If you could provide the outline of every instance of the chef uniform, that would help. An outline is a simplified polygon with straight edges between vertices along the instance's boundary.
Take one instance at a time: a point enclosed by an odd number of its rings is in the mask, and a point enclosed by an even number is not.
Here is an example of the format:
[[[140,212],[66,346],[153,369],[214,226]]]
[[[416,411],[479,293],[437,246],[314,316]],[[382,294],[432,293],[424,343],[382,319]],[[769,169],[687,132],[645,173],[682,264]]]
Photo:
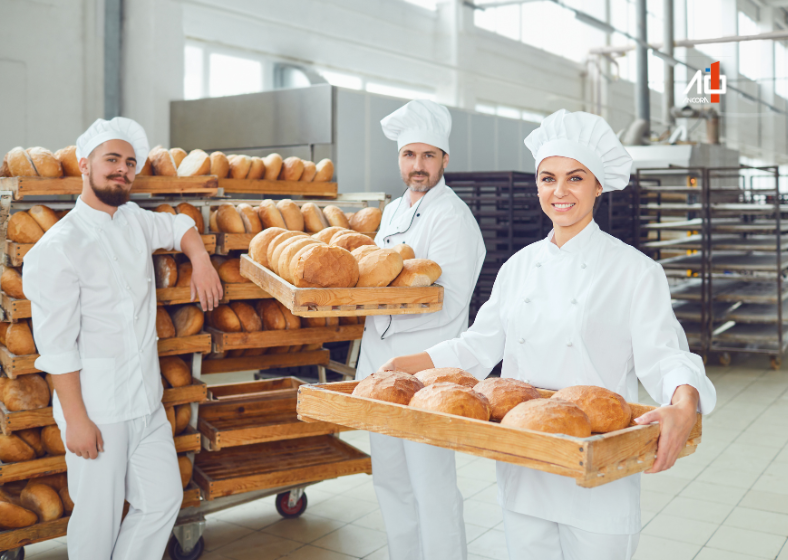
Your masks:
[[[417,258],[431,259],[441,266],[442,274],[437,281],[444,289],[443,310],[434,313],[418,315],[371,316],[366,319],[356,379],[364,379],[392,357],[424,351],[430,346],[459,336],[468,326],[469,304],[486,252],[478,224],[467,206],[442,179],[420,199],[411,205],[409,191],[386,207],[375,242],[380,248],[391,248],[403,242],[412,247]],[[391,560],[460,560],[467,557],[462,497],[457,486],[453,451],[370,432],[374,485],[388,533],[389,552]],[[430,101],[417,100],[410,102],[381,121],[384,133],[389,138],[398,142],[398,150],[411,143],[425,143],[448,152],[451,118],[447,108]]]
[[[481,309],[472,327],[460,337],[437,345],[427,350],[436,367],[459,367],[482,379],[503,359],[502,376],[553,390],[575,385],[598,385],[623,395],[627,401],[638,402],[638,379],[657,402],[669,404],[677,387],[686,383],[700,392],[700,412],[709,413],[717,403],[715,389],[706,376],[702,359],[689,352],[686,336],[672,311],[669,287],[662,267],[640,252],[605,233],[593,221],[560,248],[552,242],[553,231],[545,239],[527,246],[507,261],[499,271],[489,300]],[[640,530],[640,474],[590,489],[578,487],[573,479],[502,462],[497,462],[498,500],[503,509],[509,557],[519,560],[628,560],[635,551]],[[600,182],[604,191],[623,189],[627,185],[632,160],[604,119],[585,113],[560,111],[550,116],[524,141],[535,156],[537,172],[541,161],[550,156],[571,157],[586,166]]]
[[[163,393],[156,342],[156,296],[152,254],[156,249],[179,250],[182,236],[196,224],[189,216],[145,211],[132,202],[119,206],[114,216],[91,207],[79,198],[72,209],[38,241],[24,259],[24,290],[31,303],[34,334],[40,357],[35,361],[36,368],[54,375],[80,371],[82,397],[89,417],[101,432],[105,450],[94,460],[82,458],[67,450],[66,457],[69,493],[75,505],[68,527],[68,556],[78,559],[147,559],[161,558],[182,502],[182,489],[172,430],[161,401]],[[77,141],[77,158],[86,157],[103,142],[119,138],[130,143],[135,151],[138,172],[147,160],[148,144],[143,128],[132,120],[119,117],[109,122],[99,118]],[[56,392],[53,398],[53,414],[64,441],[67,427]],[[130,503],[129,513],[121,525],[124,498]]]

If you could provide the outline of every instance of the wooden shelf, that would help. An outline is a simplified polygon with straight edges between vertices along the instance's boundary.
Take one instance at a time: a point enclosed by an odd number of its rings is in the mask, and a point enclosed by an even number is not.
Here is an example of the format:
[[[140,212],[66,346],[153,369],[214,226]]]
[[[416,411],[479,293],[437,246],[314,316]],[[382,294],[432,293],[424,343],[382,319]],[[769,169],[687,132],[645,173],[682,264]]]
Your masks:
[[[19,299],[13,298],[4,292],[0,292],[0,304],[5,315],[5,321],[10,322],[17,322],[23,319],[27,319],[31,317],[31,304],[29,300],[25,299]]]
[[[201,234],[201,237],[206,250],[209,254],[214,254],[216,250],[216,234]],[[178,254],[182,254],[182,252],[173,250],[169,251],[162,249],[153,252],[154,255],[168,254],[173,255]]]
[[[338,193],[337,183],[331,182],[314,182],[267,180],[227,179],[219,179],[218,186],[223,189],[225,193],[254,194],[263,198],[264,195],[280,195],[336,198]]]
[[[199,303],[199,300],[191,301],[191,288],[187,286],[185,287],[177,287],[157,289],[156,292],[157,305],[162,306],[175,305],[191,303]]]
[[[64,454],[59,456],[47,456],[28,461],[24,461],[13,463],[0,463],[0,483],[10,482],[20,480],[24,480],[33,477],[61,473],[66,471],[66,464]]]
[[[266,292],[258,286],[253,283],[249,283],[231,284],[223,283],[223,290],[224,292],[222,302],[253,299],[270,299],[271,295]]]
[[[276,368],[318,365],[328,366],[330,359],[330,352],[326,350],[317,350],[315,351],[265,355],[250,357],[229,358],[217,359],[210,359],[202,361],[202,374],[224,373],[254,370],[263,370]]]
[[[216,176],[182,177],[138,176],[133,182],[131,193],[170,194],[193,194],[205,197],[211,197],[216,195],[218,191],[218,180]],[[82,188],[82,177],[47,178],[35,177],[13,177],[11,178],[0,178],[0,190],[13,192],[14,200],[21,200],[26,196],[80,195]]]
[[[174,436],[175,447],[177,453],[198,452],[202,449],[200,433],[190,426],[188,426],[185,431],[180,434]]]
[[[0,364],[7,377],[13,379],[20,375],[34,373],[40,373],[40,370],[35,368],[34,363],[39,356],[38,354],[34,354],[19,356],[13,354],[4,346],[0,345]]]
[[[364,325],[347,325],[343,326],[311,328],[290,330],[231,333],[222,332],[210,327],[206,329],[211,335],[213,342],[213,351],[219,353],[234,349],[265,348],[356,340],[362,338]]]
[[[172,406],[190,403],[201,403],[207,401],[207,387],[205,383],[193,377],[191,385],[179,387],[164,389],[162,400],[162,404],[166,406]]]
[[[248,251],[249,244],[256,234],[252,233],[216,233],[216,253],[222,255],[226,255],[233,250],[239,250]]]
[[[158,340],[158,353],[159,357],[196,353],[201,353],[205,354],[211,352],[211,335],[207,333],[203,332],[199,334],[187,337],[176,337]]]
[[[42,427],[55,424],[53,416],[53,410],[51,406],[35,410],[15,411],[9,411],[4,403],[0,403],[0,427],[4,435],[9,435],[15,431],[32,428]]]
[[[188,507],[198,507],[201,502],[201,494],[200,489],[192,479],[183,492],[183,500],[181,505],[181,509],[184,509]]]

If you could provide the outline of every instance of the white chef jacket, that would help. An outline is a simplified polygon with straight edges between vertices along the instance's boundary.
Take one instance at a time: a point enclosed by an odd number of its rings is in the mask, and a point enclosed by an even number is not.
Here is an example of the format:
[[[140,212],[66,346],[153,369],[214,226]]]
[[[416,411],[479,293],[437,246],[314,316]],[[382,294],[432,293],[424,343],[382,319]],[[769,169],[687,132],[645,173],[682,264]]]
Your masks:
[[[687,339],[672,310],[668,283],[660,265],[626,244],[605,233],[593,221],[560,249],[548,237],[519,251],[503,265],[498,274],[489,300],[480,310],[472,327],[460,337],[427,349],[436,367],[459,367],[482,379],[502,359],[502,377],[519,379],[538,387],[555,390],[574,385],[597,385],[622,394],[628,402],[638,401],[638,378],[655,401],[668,405],[677,386],[688,383],[700,392],[700,412],[709,413],[716,404],[716,392],[706,374],[701,358],[689,352]],[[631,534],[640,531],[640,475],[635,475],[592,489],[581,488],[570,478],[500,462],[497,466],[500,504],[506,509],[598,533]]]
[[[82,395],[88,415],[95,424],[119,423],[150,414],[160,405],[163,391],[157,350],[155,281],[152,254],[156,249],[179,250],[181,238],[196,223],[183,213],[177,216],[144,210],[132,201],[120,206],[113,216],[92,208],[78,198],[74,208],[47,232],[25,256],[23,268],[24,293],[31,302],[33,333],[40,356],[34,364],[38,369],[55,375],[80,371]],[[53,415],[58,422],[64,422],[61,405],[56,393],[53,399]]]
[[[487,253],[479,226],[467,205],[442,180],[412,206],[408,193],[391,203],[385,208],[375,242],[380,248],[391,248],[397,244],[405,243],[412,247],[416,257],[433,260],[441,266],[442,274],[436,283],[444,287],[443,309],[434,313],[413,315],[371,316],[366,319],[356,378],[363,379],[393,357],[421,352],[433,345],[458,336],[468,327],[470,299]]]

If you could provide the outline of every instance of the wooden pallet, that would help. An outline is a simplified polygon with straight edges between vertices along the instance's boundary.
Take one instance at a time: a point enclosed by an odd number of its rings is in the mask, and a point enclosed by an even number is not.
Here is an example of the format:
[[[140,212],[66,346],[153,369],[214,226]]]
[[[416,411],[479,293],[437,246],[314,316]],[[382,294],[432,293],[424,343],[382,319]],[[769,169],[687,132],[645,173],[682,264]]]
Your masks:
[[[202,449],[200,433],[190,426],[188,426],[185,431],[180,434],[174,436],[175,447],[177,453],[198,452]]]
[[[350,395],[358,381],[316,385],[304,385],[299,388],[298,405],[299,418],[335,423],[361,430],[373,431],[391,436],[420,442],[574,478],[577,484],[584,487],[595,487],[648,469],[654,462],[660,428],[658,424],[634,425],[619,431],[582,438],[505,427],[495,422],[488,422],[442,413],[416,409],[407,406]],[[701,415],[698,419],[681,457],[694,452],[701,439]],[[629,403],[635,418],[655,407]],[[554,391],[540,391],[545,398],[551,396]]]
[[[4,346],[0,345],[0,364],[7,377],[13,379],[20,375],[40,372],[40,370],[36,369],[34,363],[39,356],[38,354],[33,354],[20,356],[13,354]]]
[[[257,195],[262,199],[267,195],[279,195],[336,198],[338,193],[338,183],[326,182],[313,182],[266,180],[232,179],[219,179],[218,186],[226,193],[252,194]]]
[[[172,406],[190,403],[201,403],[207,401],[207,387],[205,383],[193,377],[191,385],[166,389],[163,390],[162,404],[166,406]]]
[[[277,368],[316,365],[328,366],[330,359],[330,352],[326,350],[318,350],[314,351],[283,354],[273,354],[250,357],[228,358],[203,360],[201,374],[224,373],[255,370],[263,370]]]
[[[55,423],[51,406],[35,410],[13,411],[9,411],[5,405],[0,402],[0,428],[4,435],[9,435],[15,431],[32,428],[48,426]]]
[[[66,463],[64,454],[59,456],[47,456],[27,461],[23,461],[14,463],[0,463],[0,484],[20,480],[24,480],[33,477],[61,473],[66,471]]]
[[[211,353],[211,335],[207,333],[203,332],[196,335],[185,337],[176,337],[164,339],[160,339],[157,344],[158,346],[158,355],[161,357],[197,353]]]
[[[205,329],[211,333],[213,343],[213,351],[219,353],[234,349],[265,348],[355,340],[362,338],[364,325],[347,325],[343,326],[311,328],[291,330],[227,333],[209,327]]]
[[[441,310],[443,305],[443,287],[438,285],[421,288],[389,287],[379,288],[297,288],[281,278],[268,269],[255,262],[247,255],[241,255],[241,274],[249,279],[283,304],[295,315],[307,317],[388,315],[432,313]]]
[[[3,292],[0,292],[0,306],[2,306],[5,322],[17,322],[23,319],[27,319],[31,317],[31,304],[29,300],[25,299],[16,299]]]
[[[134,179],[131,192],[136,193],[165,194],[193,194],[205,197],[211,197],[217,195],[218,181],[216,176],[182,177],[139,176]],[[14,177],[10,178],[0,178],[0,191],[12,191],[14,200],[21,200],[26,196],[80,195],[83,185],[81,177],[44,178],[36,177]]]
[[[202,453],[196,456],[194,468],[194,480],[202,490],[206,500],[263,489],[288,487],[359,473],[371,474],[371,461],[368,455],[332,436],[328,435],[270,442],[231,448],[211,453]]]

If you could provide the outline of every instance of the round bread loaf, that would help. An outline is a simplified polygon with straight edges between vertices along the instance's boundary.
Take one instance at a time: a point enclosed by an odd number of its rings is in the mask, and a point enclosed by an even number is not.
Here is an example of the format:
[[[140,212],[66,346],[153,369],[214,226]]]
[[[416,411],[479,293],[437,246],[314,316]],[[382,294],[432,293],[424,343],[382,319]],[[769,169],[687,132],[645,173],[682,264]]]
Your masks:
[[[23,461],[28,461],[36,458],[36,451],[17,435],[13,434],[8,435],[0,434],[0,460],[4,463],[13,463]]]
[[[27,527],[35,524],[39,521],[37,514],[21,506],[0,500],[0,528],[5,529],[15,529]]]
[[[181,148],[177,147],[169,150],[170,154],[172,157],[176,167],[179,169],[182,162],[187,156],[187,152]]]
[[[332,246],[340,247],[351,252],[361,246],[368,245],[375,245],[374,240],[363,234],[351,231],[346,233],[338,234],[333,237],[331,241]]]
[[[151,150],[148,157],[151,162],[154,174],[158,176],[177,176],[177,167],[173,158],[169,151],[158,145]]]
[[[414,375],[426,386],[429,386],[436,383],[452,383],[472,388],[479,383],[478,379],[471,374],[459,368],[454,368],[449,367],[445,368],[433,368],[421,371]]]
[[[354,213],[351,219],[349,220],[350,228],[358,232],[376,232],[379,226],[382,218],[382,213],[378,207],[366,207]]]
[[[170,204],[164,203],[159,205],[152,211],[160,213],[167,213],[173,215],[177,215],[177,212]]]
[[[185,261],[178,264],[177,281],[174,287],[191,287],[191,279],[193,271],[192,265],[190,261]]]
[[[250,205],[246,203],[242,203],[238,205],[237,209],[240,215],[244,225],[245,233],[258,233],[264,229],[259,216],[255,209]]]
[[[29,428],[31,429],[18,430],[13,433],[18,436],[34,450],[37,457],[45,456],[46,452],[41,436],[41,430],[38,428]],[[60,475],[49,475],[52,477],[57,477]],[[50,478],[48,477],[40,477],[43,478]],[[65,478],[64,474],[63,478]]]
[[[3,394],[5,386],[9,380],[9,378],[5,377],[0,377],[0,402],[1,402],[3,398]],[[7,330],[7,323],[5,323]]]
[[[34,410],[48,407],[50,400],[50,392],[48,384],[42,376],[37,374],[20,375],[17,379],[10,379],[4,383],[2,400],[6,407],[11,411]]]
[[[301,328],[301,318],[296,316],[285,306],[281,302],[276,301],[277,306],[279,307],[285,320],[287,330],[295,330]]]
[[[278,264],[278,257],[281,253],[281,251],[277,251],[280,245],[295,237],[306,235],[302,232],[290,231],[285,231],[276,236],[269,242],[266,255],[268,263],[267,267],[275,272],[276,272],[275,268]]]
[[[316,245],[298,254],[291,265],[291,274],[293,278],[293,284],[297,287],[354,287],[358,281],[359,275],[358,264],[352,254],[348,251],[339,247],[334,247],[323,245]]]
[[[216,307],[211,311],[209,313],[209,325],[223,332],[242,332],[242,326],[237,316],[230,306],[222,304]]]
[[[286,330],[288,325],[286,320],[282,311],[282,307],[276,300],[270,299],[266,299],[258,301],[256,309],[260,317],[265,330]]]
[[[630,423],[632,414],[630,406],[621,395],[607,389],[596,386],[572,386],[557,391],[551,398],[570,402],[578,406],[588,417],[591,423],[591,432],[605,433],[626,428]]]
[[[222,264],[227,261],[227,257],[220,255],[211,255],[210,257],[211,263],[214,268],[217,272],[217,275],[219,269]]]
[[[333,178],[334,172],[334,163],[329,159],[327,158],[322,160],[316,164],[316,174],[313,180],[315,182],[329,182]]]
[[[47,206],[39,205],[35,205],[28,210],[29,215],[37,222],[44,232],[48,231],[53,226],[57,223],[59,219],[56,213]]]
[[[183,489],[187,487],[192,477],[193,467],[192,463],[187,456],[183,455],[178,455],[178,462],[182,485]]]
[[[26,150],[37,172],[40,177],[57,178],[63,176],[63,170],[61,164],[50,150],[40,147],[33,147]]]
[[[41,484],[30,484],[21,492],[21,503],[23,507],[33,512],[37,515],[40,522],[45,522],[59,519],[63,514],[63,505],[59,495],[54,489],[47,485]]]
[[[66,455],[66,450],[61,435],[61,433],[57,425],[49,425],[41,429],[41,439],[47,454],[54,456]]]
[[[293,231],[304,231],[305,227],[304,223],[304,219],[300,209],[291,199],[284,199],[276,202],[276,207],[280,213],[282,218],[284,221],[286,229]]]
[[[204,324],[204,314],[201,308],[195,304],[189,304],[177,308],[172,315],[175,332],[177,337],[184,337],[196,335],[201,332]]]
[[[292,283],[291,264],[296,254],[302,249],[308,246],[316,244],[322,244],[320,241],[308,236],[292,238],[281,244],[278,249],[281,250],[277,261],[276,270],[277,274],[288,282]]]
[[[359,279],[355,287],[383,287],[387,286],[398,276],[402,269],[403,265],[403,261],[401,255],[397,252],[391,249],[377,249],[376,245],[372,245],[376,249],[370,252],[358,260],[359,272]],[[365,245],[361,247],[366,247],[370,245]]]
[[[253,307],[248,303],[241,301],[235,301],[230,304],[231,309],[234,311],[240,322],[244,332],[257,332],[263,330],[262,320]]]
[[[327,244],[329,244],[334,235],[341,233],[352,231],[345,228],[340,227],[336,226],[331,226],[313,234],[312,237]]]
[[[175,410],[176,426],[175,431],[176,435],[181,434],[188,426],[191,419],[191,404],[184,404],[175,406]]]
[[[74,177],[80,177],[81,173],[76,156],[76,146],[72,145],[61,149],[55,152],[55,157],[60,163],[65,176]]]
[[[7,223],[7,238],[18,243],[35,243],[43,236],[44,232],[40,225],[25,211],[20,211],[11,215]]]
[[[7,153],[6,159],[9,170],[12,177],[23,176],[32,177],[39,176],[27,152],[22,147],[16,147]]]
[[[426,259],[409,259],[403,261],[403,268],[400,274],[390,285],[396,287],[427,287],[436,282],[442,273],[440,266],[433,261]]]
[[[480,420],[488,421],[490,417],[490,404],[484,396],[474,392],[471,388],[453,383],[443,382],[428,386],[416,393],[409,403],[410,407],[457,415]]]
[[[274,238],[280,234],[286,231],[282,228],[273,227],[264,230],[256,235],[251,241],[249,247],[249,255],[252,260],[259,264],[268,268],[267,250],[269,245]]]
[[[507,413],[501,421],[501,425],[510,427],[550,433],[557,433],[577,437],[589,437],[591,433],[591,424],[586,414],[575,404],[555,399],[540,399],[531,400],[518,404]]]
[[[192,376],[189,367],[183,359],[177,356],[168,356],[159,358],[161,373],[165,378],[172,388],[178,387],[187,386],[192,384]]]
[[[142,168],[135,176],[153,176],[153,169],[151,159],[147,158]]]
[[[211,153],[210,158],[211,165],[209,174],[217,176],[218,179],[224,179],[229,175],[230,167],[227,157],[223,152],[218,151]]]
[[[196,207],[186,202],[181,202],[176,208],[178,214],[184,214],[190,217],[195,221],[195,225],[199,233],[204,234],[205,226],[202,214]]]
[[[287,225],[279,209],[274,201],[266,198],[265,200],[261,201],[257,209],[258,215],[264,229],[273,228],[290,229]]]
[[[491,420],[496,421],[501,421],[508,412],[518,404],[534,399],[541,398],[539,391],[532,386],[522,381],[510,378],[499,378],[491,377],[480,382],[473,387],[474,391],[485,396],[491,404]]]
[[[207,153],[200,149],[194,149],[177,165],[178,176],[183,177],[191,177],[207,175],[210,173],[211,163],[210,158]]]
[[[327,220],[330,226],[335,226],[350,229],[350,225],[349,222],[341,209],[333,205],[328,205],[323,208],[323,213]]]
[[[19,321],[21,322],[9,324],[5,334],[6,342],[6,346],[11,353],[17,355],[30,355],[36,353],[36,349],[32,334],[27,321]]]
[[[260,180],[264,176],[265,170],[265,164],[262,158],[256,156],[251,158],[251,163],[247,178],[251,180]]]
[[[287,181],[298,181],[303,173],[304,169],[304,165],[300,158],[292,156],[285,159],[280,173],[283,179]]]
[[[219,231],[227,233],[243,233],[247,232],[240,214],[234,205],[230,203],[222,203],[217,210],[217,216],[216,220]]]
[[[319,207],[315,204],[310,202],[301,206],[301,211],[304,219],[305,227],[305,231],[311,233],[316,233],[330,226],[329,225],[324,215]]]
[[[272,181],[278,179],[283,163],[282,157],[278,153],[273,153],[263,158],[265,169],[264,179]]]
[[[358,262],[367,255],[381,249],[376,245],[363,245],[350,252]],[[401,271],[401,265],[400,268]]]
[[[28,480],[25,487],[34,484],[44,484],[51,487],[56,491],[68,486],[68,479],[66,473],[57,473],[33,478]]]
[[[9,267],[4,269],[2,275],[0,275],[0,289],[12,298],[21,299],[26,299],[23,289],[23,279],[21,274],[15,269]]]
[[[246,155],[235,155],[234,157],[228,158],[230,165],[230,178],[235,179],[245,179],[247,176],[251,167],[252,162],[250,157]]]
[[[425,387],[418,379],[407,373],[398,371],[374,372],[360,382],[354,389],[352,395],[404,405],[408,405],[415,394]]]
[[[2,164],[0,164],[0,177],[11,177],[11,174],[10,169],[8,166],[8,155],[7,152],[3,159]]]
[[[70,515],[74,508],[74,504],[71,498],[67,487],[62,487],[58,493],[60,497],[63,504],[65,514]]]
[[[168,339],[176,336],[176,330],[171,317],[167,311],[162,306],[158,306],[156,310],[156,331],[159,339]]]
[[[339,317],[300,317],[301,321],[302,327],[307,328],[317,328],[339,326]]]
[[[154,265],[156,284],[157,289],[163,289],[175,287],[178,277],[178,269],[177,264],[173,257],[169,255],[154,255]]]
[[[216,232],[220,232],[218,224],[218,211],[213,209],[210,213],[209,222],[209,231]]]
[[[304,169],[300,179],[299,180],[303,182],[312,182],[314,179],[317,172],[316,166],[314,162],[310,161],[303,161]]]
[[[165,411],[167,419],[171,426],[171,431],[173,436],[175,436],[176,428],[176,422],[174,406],[166,406]]]
[[[229,284],[250,283],[251,280],[241,275],[240,270],[240,258],[233,258],[225,261],[219,268],[218,273],[222,281]]]
[[[403,260],[415,259],[415,253],[413,249],[408,245],[404,243],[400,243],[391,248],[401,254]]]

